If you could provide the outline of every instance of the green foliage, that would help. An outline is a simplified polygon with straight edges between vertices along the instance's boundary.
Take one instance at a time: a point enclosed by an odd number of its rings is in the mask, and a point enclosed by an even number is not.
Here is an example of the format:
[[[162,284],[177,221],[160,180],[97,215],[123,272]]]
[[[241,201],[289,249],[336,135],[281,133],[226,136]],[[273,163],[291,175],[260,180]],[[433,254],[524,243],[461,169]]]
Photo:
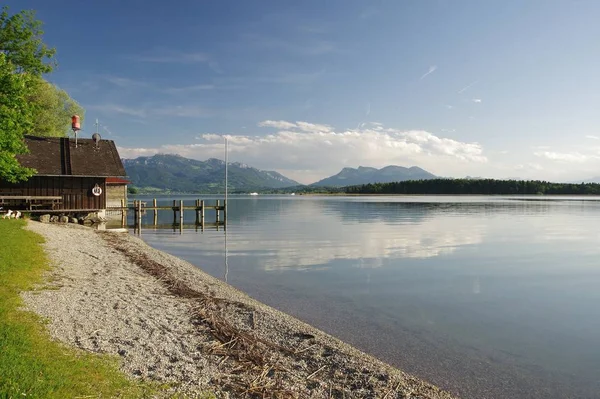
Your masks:
[[[33,112],[35,123],[35,129],[29,133],[37,136],[52,137],[66,137],[71,129],[71,115],[79,115],[83,122],[84,113],[84,109],[63,90],[57,86],[48,82],[40,77],[32,79],[32,88],[31,93],[28,98],[33,107]]]
[[[379,183],[347,187],[345,193],[352,194],[445,194],[496,195],[512,195],[516,194],[529,195],[545,194],[550,195],[600,195],[600,184],[592,183],[571,184],[567,183],[554,183],[543,181],[505,180],[485,179],[434,179],[432,180],[417,180],[389,183]]]
[[[13,183],[25,180],[34,174],[36,170],[20,167],[16,156],[28,152],[23,140],[24,134],[33,134],[41,136],[64,136],[68,134],[71,115],[77,114],[83,117],[84,110],[65,92],[42,78],[42,74],[51,72],[55,64],[53,60],[55,51],[42,42],[41,22],[35,19],[35,12],[30,10],[22,11],[11,16],[6,5],[0,13],[0,179]]]
[[[8,6],[4,6],[0,15],[0,53],[5,53],[7,60],[14,66],[14,71],[19,73],[24,72],[35,75],[39,75],[51,72],[56,63],[52,61],[56,50],[49,47],[42,40],[43,31],[41,30],[42,22],[35,19],[35,11],[31,10],[25,10],[9,17]]]
[[[20,166],[15,156],[27,152],[27,148],[23,140],[23,135],[30,131],[33,125],[33,107],[27,100],[29,93],[30,95],[32,75],[14,73],[14,67],[8,60],[5,54],[0,53],[0,179],[13,183],[26,179],[36,172],[32,169],[24,168]]]
[[[127,190],[129,194],[130,194],[134,195],[139,193],[139,189],[138,188],[133,186],[129,186]]]
[[[47,260],[41,247],[42,237],[22,228],[26,222],[22,220],[0,220],[0,237],[2,237],[3,249],[0,254],[0,398],[34,397],[38,398],[111,397],[130,398],[147,397],[154,392],[154,388],[130,380],[118,371],[116,358],[91,354],[67,348],[49,338],[39,317],[22,309],[22,301],[19,293],[24,290],[29,290],[42,281],[43,273],[49,269]]]

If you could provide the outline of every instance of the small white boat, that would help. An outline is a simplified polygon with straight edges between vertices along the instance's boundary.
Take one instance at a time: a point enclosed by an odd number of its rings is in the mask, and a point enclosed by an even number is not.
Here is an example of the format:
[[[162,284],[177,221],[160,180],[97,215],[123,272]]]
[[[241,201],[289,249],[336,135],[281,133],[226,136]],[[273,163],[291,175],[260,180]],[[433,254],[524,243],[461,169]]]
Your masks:
[[[290,195],[295,196],[295,193],[291,193]]]
[[[259,194],[257,192],[253,192],[248,195],[254,196],[257,196]]]

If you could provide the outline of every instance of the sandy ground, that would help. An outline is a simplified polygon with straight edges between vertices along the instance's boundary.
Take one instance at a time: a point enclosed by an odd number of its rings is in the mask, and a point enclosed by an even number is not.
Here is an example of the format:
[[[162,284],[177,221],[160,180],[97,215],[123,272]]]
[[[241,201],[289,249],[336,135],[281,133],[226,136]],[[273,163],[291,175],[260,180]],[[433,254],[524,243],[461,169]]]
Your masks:
[[[387,365],[292,317],[258,302],[225,283],[208,275],[192,264],[150,247],[139,239],[128,234],[94,230],[76,225],[46,224],[30,221],[27,228],[46,237],[45,248],[54,267],[45,289],[22,293],[26,306],[49,320],[48,330],[55,339],[88,351],[120,355],[122,370],[133,377],[171,383],[173,391],[194,397],[205,391],[213,392],[221,398],[453,398],[450,394]]]

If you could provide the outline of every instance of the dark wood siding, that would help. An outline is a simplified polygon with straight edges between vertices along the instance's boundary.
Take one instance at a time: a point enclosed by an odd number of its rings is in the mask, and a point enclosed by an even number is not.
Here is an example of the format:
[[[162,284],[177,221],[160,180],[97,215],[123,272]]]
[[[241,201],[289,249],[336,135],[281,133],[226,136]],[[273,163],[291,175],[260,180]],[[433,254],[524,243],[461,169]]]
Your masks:
[[[34,176],[27,181],[17,184],[11,184],[6,182],[0,181],[0,196],[14,195],[17,196],[62,196],[62,202],[61,209],[106,209],[106,189],[105,178],[81,177],[66,176],[62,177],[56,177]],[[93,196],[92,189],[97,183],[102,189],[102,194],[99,196]]]

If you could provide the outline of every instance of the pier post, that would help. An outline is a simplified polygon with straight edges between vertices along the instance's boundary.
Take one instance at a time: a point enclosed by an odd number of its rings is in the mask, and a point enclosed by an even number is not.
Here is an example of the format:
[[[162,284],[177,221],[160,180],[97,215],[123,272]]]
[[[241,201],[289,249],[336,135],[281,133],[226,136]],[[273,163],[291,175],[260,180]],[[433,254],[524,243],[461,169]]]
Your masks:
[[[127,223],[127,215],[128,209],[127,207],[128,205],[126,200],[121,200],[124,202],[122,202],[124,206],[122,217],[123,221],[124,220],[123,226],[124,228]]]
[[[184,229],[183,228],[184,220],[184,201],[182,200],[180,200],[180,208],[179,206],[180,212],[180,230]]]
[[[176,225],[177,221],[176,209],[176,200],[173,200],[173,225]]]
[[[153,200],[153,206],[154,210],[153,217],[153,223],[155,227],[157,224],[157,217],[158,213],[157,204],[157,200],[155,197]]]
[[[220,220],[220,200],[216,200],[216,209],[215,207],[216,215],[216,220],[217,228]]]
[[[227,228],[227,200],[225,200],[224,203],[223,212],[224,226],[224,230],[228,229]]]
[[[126,204],[125,203],[125,199],[121,198],[120,203],[121,201],[121,226],[122,228],[125,227],[126,221],[126,212],[125,208]]]
[[[198,198],[195,202],[195,221],[196,227],[200,222],[200,211],[199,207],[200,205],[200,201]]]
[[[137,218],[138,228],[138,232],[141,233],[142,217],[142,211],[141,200],[137,200]]]
[[[201,224],[202,230],[204,230],[205,218],[205,201],[203,200],[201,200]]]

